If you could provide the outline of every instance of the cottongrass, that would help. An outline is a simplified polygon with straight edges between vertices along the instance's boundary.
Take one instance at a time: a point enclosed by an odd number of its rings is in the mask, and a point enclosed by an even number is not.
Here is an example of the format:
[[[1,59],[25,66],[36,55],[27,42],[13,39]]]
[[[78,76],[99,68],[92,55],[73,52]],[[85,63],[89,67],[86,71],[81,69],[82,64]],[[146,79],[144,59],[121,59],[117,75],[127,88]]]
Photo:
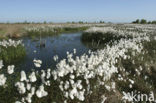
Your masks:
[[[33,60],[35,67],[40,68],[42,63],[42,61],[40,60],[33,59],[35,60]]]
[[[20,95],[20,97],[16,99],[16,103],[24,103],[26,102],[31,103],[36,102],[42,100],[47,97],[53,96],[50,102],[62,102],[66,103],[71,102],[89,102],[88,99],[97,99],[96,97],[90,98],[99,92],[96,92],[98,89],[103,92],[100,96],[97,102],[104,103],[109,98],[107,94],[113,92],[113,94],[117,94],[118,90],[117,89],[118,83],[113,80],[112,79],[114,75],[117,75],[117,80],[123,82],[125,81],[130,84],[128,85],[131,89],[137,82],[133,79],[129,78],[125,78],[124,75],[128,75],[132,72],[127,72],[126,68],[120,68],[123,66],[118,66],[122,58],[125,61],[139,55],[144,53],[144,47],[143,42],[150,42],[150,38],[148,33],[139,33],[131,32],[128,34],[134,33],[135,37],[128,39],[123,38],[118,41],[120,42],[113,42],[111,46],[107,45],[104,49],[98,50],[94,52],[89,50],[88,54],[83,54],[82,56],[74,58],[73,56],[76,54],[75,48],[72,53],[67,52],[67,59],[64,59],[58,62],[56,69],[52,71],[50,68],[46,70],[37,71],[33,71],[29,74],[26,74],[25,71],[21,71],[19,81],[15,81],[15,85]],[[7,79],[4,74],[0,74],[0,86],[4,86]],[[135,71],[140,75],[143,70],[141,66]],[[42,61],[34,59],[34,63],[42,64]],[[123,100],[129,100],[131,97],[124,97]],[[58,61],[58,56],[55,56],[53,60]],[[56,100],[56,95],[62,97]],[[53,88],[56,86],[58,87],[54,89],[46,89],[49,88]],[[1,68],[3,67],[3,63],[1,63]],[[126,94],[126,92],[122,91],[123,94]],[[127,73],[122,74],[121,71]],[[134,64],[136,62],[130,61]],[[132,54],[127,54],[130,52]],[[42,101],[45,102],[47,101]]]
[[[0,59],[3,60],[4,63],[7,64],[11,64],[16,62],[14,61],[18,61],[24,58],[26,54],[25,48],[24,47],[24,43],[23,45],[22,40],[16,40],[18,41],[10,39],[8,40],[4,40],[0,41]]]
[[[7,79],[4,74],[0,74],[0,86],[4,86],[6,82]]]
[[[80,24],[75,25],[71,24],[67,25],[63,25],[59,24],[61,25],[46,25],[32,26],[25,27],[24,30],[28,36],[33,37],[37,37],[42,35],[43,36],[52,35],[56,35],[61,33],[72,32],[77,32],[85,30],[90,26],[89,24],[79,25]]]
[[[21,40],[15,41],[11,39],[7,40],[0,41],[0,46],[7,48],[13,46],[13,47],[17,47],[18,45],[22,44],[22,41]]]
[[[0,68],[1,70],[4,65],[3,64],[3,60],[0,60]]]
[[[8,74],[13,74],[14,72],[14,70],[15,66],[13,65],[9,65],[7,69],[8,69]]]

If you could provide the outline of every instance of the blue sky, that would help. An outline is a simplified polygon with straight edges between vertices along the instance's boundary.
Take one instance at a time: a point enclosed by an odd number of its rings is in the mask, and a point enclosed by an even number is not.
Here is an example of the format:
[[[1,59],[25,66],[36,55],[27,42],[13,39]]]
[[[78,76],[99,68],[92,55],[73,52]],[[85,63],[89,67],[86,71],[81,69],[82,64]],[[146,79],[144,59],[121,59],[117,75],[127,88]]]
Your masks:
[[[51,21],[56,22],[77,21],[81,21],[79,20],[86,21],[97,21],[101,20],[115,22],[130,22],[138,18],[140,19],[143,18],[150,20],[156,20],[156,15],[155,11],[156,9],[156,0],[0,0],[0,22],[7,22],[5,21],[14,22],[19,22],[27,20],[28,21]]]

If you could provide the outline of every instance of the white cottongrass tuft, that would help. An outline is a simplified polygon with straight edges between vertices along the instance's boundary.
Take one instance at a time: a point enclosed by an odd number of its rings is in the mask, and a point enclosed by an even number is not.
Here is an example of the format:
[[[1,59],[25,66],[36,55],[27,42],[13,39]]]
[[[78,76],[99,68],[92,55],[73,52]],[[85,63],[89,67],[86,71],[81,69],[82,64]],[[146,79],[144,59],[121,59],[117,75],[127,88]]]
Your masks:
[[[17,101],[14,103],[21,103],[23,102]]]
[[[40,68],[42,63],[42,61],[40,60],[33,59],[35,60],[33,60],[35,67]]]
[[[25,71],[21,71],[21,76],[20,81],[27,81],[27,79]]]
[[[48,95],[48,91],[47,93],[44,89],[44,86],[42,84],[36,92],[37,97],[40,98],[44,97]]]
[[[57,61],[58,59],[58,55],[56,55],[53,57],[54,61]]]
[[[4,86],[6,82],[7,79],[4,74],[0,74],[0,86]]]
[[[8,39],[10,40],[6,40],[0,41],[0,46],[7,48],[8,47],[12,47],[10,46],[16,47],[21,44],[23,45],[22,42],[22,40],[14,41],[16,40]]]
[[[15,65],[14,67],[14,65],[10,65],[6,68],[8,69],[8,74],[13,74],[14,72]]]
[[[4,61],[0,60],[0,69],[2,69],[4,65],[3,66],[3,62]]]
[[[22,82],[18,82],[14,85],[18,88],[18,92],[21,94],[24,94],[26,91],[25,84]]]
[[[36,77],[35,72],[32,72],[29,76],[30,83],[31,82],[36,82],[37,78]]]

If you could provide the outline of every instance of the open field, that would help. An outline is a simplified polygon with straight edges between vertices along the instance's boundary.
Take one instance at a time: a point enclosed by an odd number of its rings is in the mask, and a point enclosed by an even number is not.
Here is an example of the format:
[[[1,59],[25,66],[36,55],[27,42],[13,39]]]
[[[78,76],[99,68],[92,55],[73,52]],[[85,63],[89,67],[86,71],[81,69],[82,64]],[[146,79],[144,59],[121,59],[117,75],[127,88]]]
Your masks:
[[[0,38],[1,36],[0,45],[0,102],[5,103],[125,103],[123,102],[130,103],[134,101],[142,103],[141,98],[145,103],[150,101],[154,102],[153,98],[156,98],[156,25],[150,24],[0,24]],[[135,99],[129,94],[133,92],[143,97],[143,98],[136,97]],[[146,96],[142,96],[141,94],[147,94]]]

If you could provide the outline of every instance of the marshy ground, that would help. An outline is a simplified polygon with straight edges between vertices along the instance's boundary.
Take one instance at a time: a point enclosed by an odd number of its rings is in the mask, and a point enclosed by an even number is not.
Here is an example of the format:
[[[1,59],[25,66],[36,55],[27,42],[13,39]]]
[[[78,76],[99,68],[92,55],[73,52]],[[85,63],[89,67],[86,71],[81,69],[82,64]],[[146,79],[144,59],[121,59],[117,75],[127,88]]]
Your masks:
[[[138,98],[134,100],[126,93],[146,94],[150,97],[155,99],[156,91],[156,45],[156,25],[126,24],[0,24],[0,65],[0,101],[3,103],[111,103],[134,102],[154,102],[153,99],[146,99],[144,96],[143,101],[138,100]]]

